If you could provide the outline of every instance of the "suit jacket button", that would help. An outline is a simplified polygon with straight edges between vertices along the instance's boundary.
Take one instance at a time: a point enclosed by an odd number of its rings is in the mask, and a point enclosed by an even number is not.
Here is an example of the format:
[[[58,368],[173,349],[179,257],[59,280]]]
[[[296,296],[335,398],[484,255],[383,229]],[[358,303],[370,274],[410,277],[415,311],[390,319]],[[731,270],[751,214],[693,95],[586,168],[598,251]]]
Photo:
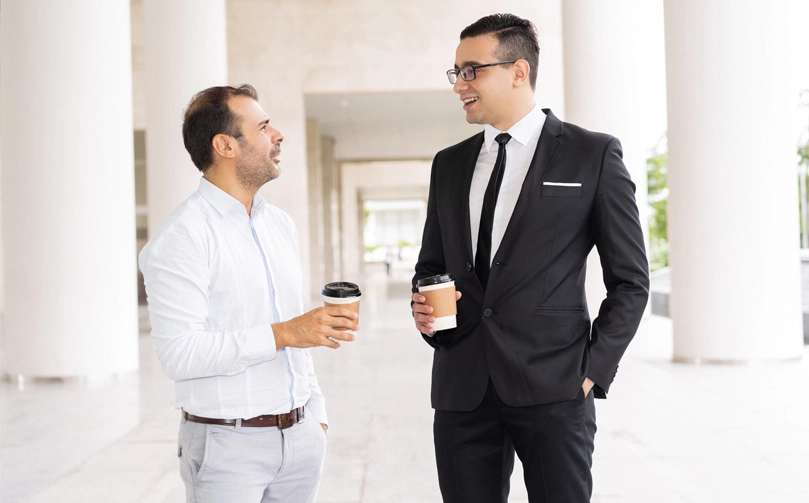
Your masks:
[[[468,263],[466,263],[466,270],[467,272],[471,272],[473,269],[473,268],[472,264]]]
[[[484,317],[488,318],[489,317],[492,315],[492,311],[490,308],[486,308],[483,312]]]

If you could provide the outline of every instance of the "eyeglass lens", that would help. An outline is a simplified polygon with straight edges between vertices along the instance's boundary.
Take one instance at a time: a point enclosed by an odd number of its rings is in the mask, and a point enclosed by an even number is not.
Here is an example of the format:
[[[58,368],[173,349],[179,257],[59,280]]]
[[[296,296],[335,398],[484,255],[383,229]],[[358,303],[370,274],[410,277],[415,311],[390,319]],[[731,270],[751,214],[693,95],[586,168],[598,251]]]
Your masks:
[[[455,84],[457,80],[459,75],[465,81],[470,81],[475,79],[476,75],[475,68],[471,66],[468,66],[463,68],[448,71],[447,75],[451,84]]]

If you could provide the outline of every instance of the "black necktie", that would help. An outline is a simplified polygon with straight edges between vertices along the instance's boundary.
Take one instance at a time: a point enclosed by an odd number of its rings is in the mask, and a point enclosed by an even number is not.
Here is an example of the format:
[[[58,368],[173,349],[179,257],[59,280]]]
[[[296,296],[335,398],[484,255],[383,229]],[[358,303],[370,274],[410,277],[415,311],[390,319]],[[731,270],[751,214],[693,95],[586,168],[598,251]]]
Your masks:
[[[484,196],[481,214],[475,261],[475,271],[482,285],[486,289],[490,270],[493,220],[495,208],[501,184],[506,163],[506,145],[512,137],[507,133],[501,133],[495,138],[499,146],[496,161]]]

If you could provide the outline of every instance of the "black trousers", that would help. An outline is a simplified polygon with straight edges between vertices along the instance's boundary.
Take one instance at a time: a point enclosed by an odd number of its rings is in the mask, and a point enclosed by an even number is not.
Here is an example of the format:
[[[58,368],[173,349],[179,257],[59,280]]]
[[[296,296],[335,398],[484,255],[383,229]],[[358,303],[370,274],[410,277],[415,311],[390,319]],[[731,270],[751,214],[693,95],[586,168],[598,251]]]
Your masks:
[[[510,477],[514,466],[514,452],[518,455],[523,465],[525,483],[530,503],[589,503],[592,492],[591,464],[596,429],[594,400],[592,391],[585,398],[581,390],[575,400],[525,407],[511,407],[501,401],[490,379],[484,399],[478,408],[470,412],[435,411],[434,438],[440,489],[445,503],[507,503]]]

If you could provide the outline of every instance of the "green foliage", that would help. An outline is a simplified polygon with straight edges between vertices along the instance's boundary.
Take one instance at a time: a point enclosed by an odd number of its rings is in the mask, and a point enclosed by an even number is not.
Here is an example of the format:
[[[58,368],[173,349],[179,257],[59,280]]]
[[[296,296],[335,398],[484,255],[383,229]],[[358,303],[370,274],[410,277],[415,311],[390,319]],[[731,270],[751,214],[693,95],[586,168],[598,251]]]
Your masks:
[[[667,149],[659,144],[654,150],[651,156],[646,159],[648,191],[648,202],[650,209],[649,223],[650,243],[650,267],[652,271],[669,266],[669,249],[667,232],[668,228],[667,217],[668,190],[667,185]]]
[[[809,248],[809,213],[807,209],[809,205],[809,194],[807,194],[807,185],[809,185],[809,176],[806,171],[809,171],[809,127],[802,135],[797,148],[798,162],[798,169],[799,219],[799,232],[801,248]],[[805,108],[809,108],[809,89],[801,91],[802,105]]]
[[[799,165],[801,165],[809,167],[809,129],[803,134],[803,138],[799,145],[797,151],[799,158]],[[800,92],[803,101],[802,106],[809,109],[809,88]]]

